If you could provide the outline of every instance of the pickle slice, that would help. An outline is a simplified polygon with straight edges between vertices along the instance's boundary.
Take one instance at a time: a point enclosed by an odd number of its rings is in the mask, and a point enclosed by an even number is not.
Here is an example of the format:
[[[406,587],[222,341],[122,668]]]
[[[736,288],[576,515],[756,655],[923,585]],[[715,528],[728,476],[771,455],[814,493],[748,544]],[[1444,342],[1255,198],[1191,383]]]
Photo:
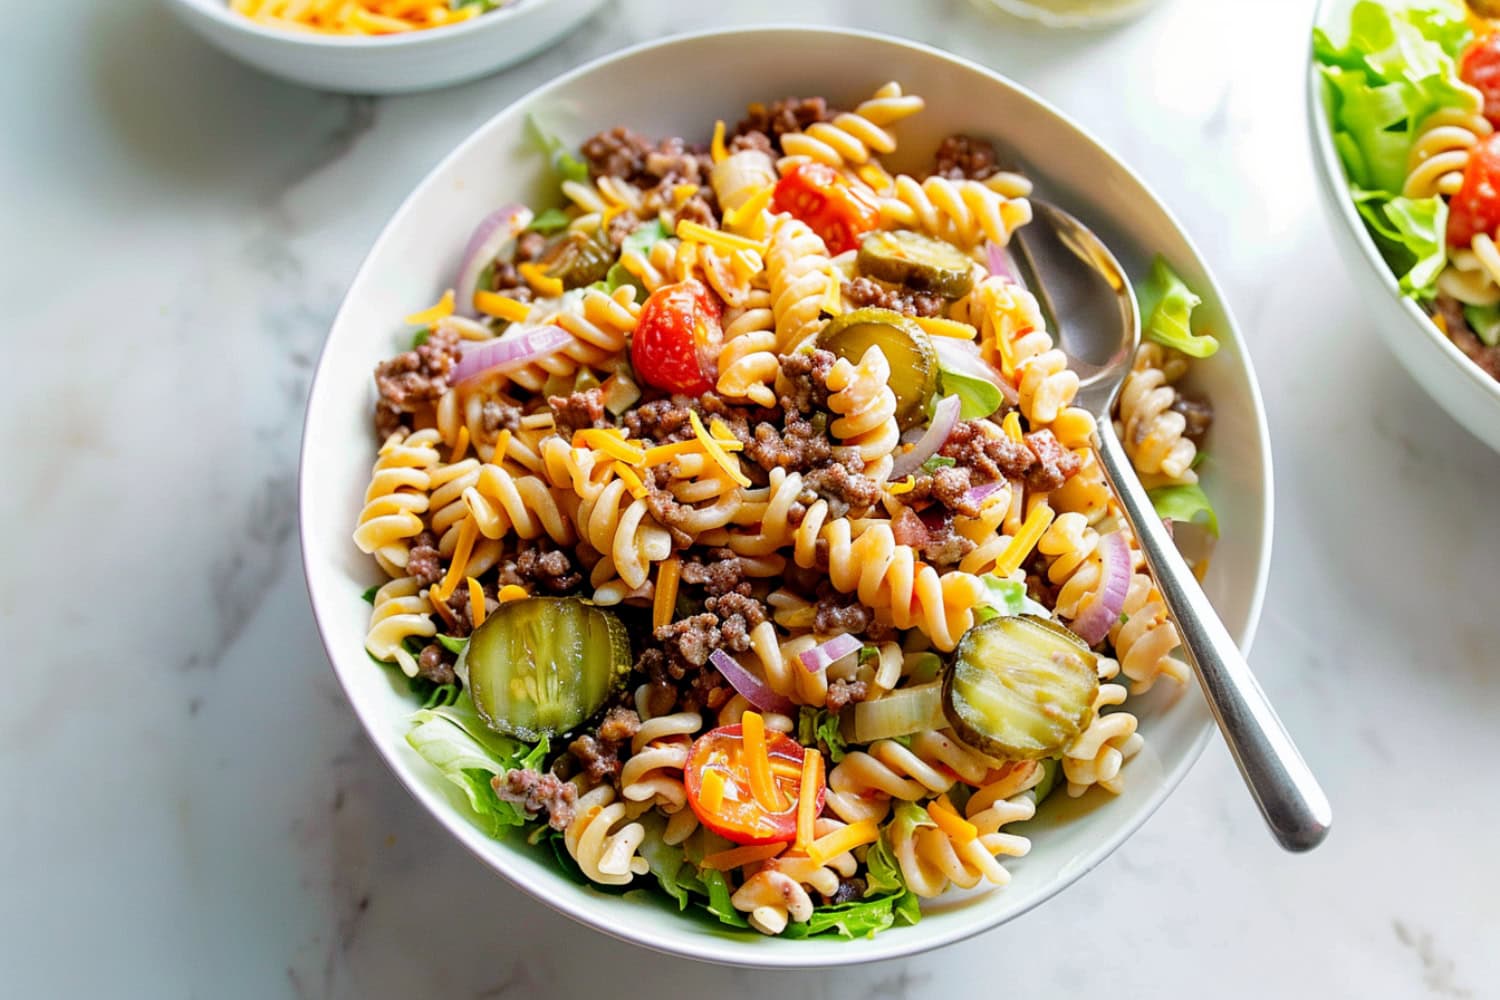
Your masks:
[[[1096,657],[1084,644],[1054,623],[1025,615],[995,618],[970,629],[960,642],[943,687],[945,714],[960,739],[983,752],[1005,759],[1040,759],[1057,755],[1090,724],[1099,687]]]
[[[529,742],[571,731],[595,715],[626,682],[632,661],[627,630],[614,614],[577,598],[538,597],[503,603],[472,634],[460,658],[459,671],[465,673],[478,714],[492,730]]]
[[[929,291],[950,299],[958,299],[969,292],[973,282],[973,265],[968,256],[952,244],[919,233],[905,230],[871,232],[863,239],[856,260],[856,266],[861,274],[920,291]]]
[[[818,336],[816,345],[856,364],[871,345],[880,347],[891,369],[889,385],[896,397],[897,409],[895,417],[900,428],[905,430],[923,423],[929,401],[938,390],[938,357],[926,332],[905,316],[895,311],[877,308],[862,308],[838,316],[830,320]]]
[[[604,279],[613,262],[614,255],[611,249],[589,234],[578,232],[568,233],[561,241],[548,248],[541,261],[547,276],[561,281],[565,290],[583,287]]]

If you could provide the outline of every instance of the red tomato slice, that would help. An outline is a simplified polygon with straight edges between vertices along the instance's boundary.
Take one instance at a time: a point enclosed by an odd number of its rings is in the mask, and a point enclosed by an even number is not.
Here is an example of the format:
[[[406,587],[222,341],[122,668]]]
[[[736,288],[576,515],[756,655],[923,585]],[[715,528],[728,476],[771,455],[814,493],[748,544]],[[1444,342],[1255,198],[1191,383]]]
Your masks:
[[[830,253],[835,255],[857,247],[861,236],[879,225],[880,215],[878,206],[864,190],[850,186],[833,168],[817,163],[806,163],[795,167],[779,180],[774,191],[772,205],[774,211],[787,212],[808,225],[826,244]]]
[[[645,302],[632,340],[631,359],[637,375],[650,385],[670,392],[698,395],[712,390],[717,377],[717,359],[723,338],[721,321],[722,307],[715,295],[700,282],[690,280],[658,288]]]
[[[693,743],[684,773],[684,782],[691,808],[705,826],[737,844],[754,845],[790,842],[795,840],[804,748],[785,734],[768,730],[766,734],[767,751],[772,764],[772,778],[785,804],[785,809],[773,811],[762,806],[752,794],[748,767],[744,759],[742,727],[737,724],[710,730]],[[704,777],[709,770],[718,772],[724,783],[722,800],[716,809],[708,809],[703,802]],[[821,811],[826,788],[820,770],[815,803],[817,812]]]
[[[1450,199],[1447,237],[1450,244],[1456,247],[1467,247],[1472,243],[1474,236],[1483,233],[1493,235],[1500,227],[1500,132],[1482,140],[1473,147],[1465,171],[1461,189]]]
[[[1493,124],[1500,125],[1500,33],[1492,33],[1474,40],[1462,55],[1459,68],[1461,79],[1478,89],[1484,95],[1484,115]]]

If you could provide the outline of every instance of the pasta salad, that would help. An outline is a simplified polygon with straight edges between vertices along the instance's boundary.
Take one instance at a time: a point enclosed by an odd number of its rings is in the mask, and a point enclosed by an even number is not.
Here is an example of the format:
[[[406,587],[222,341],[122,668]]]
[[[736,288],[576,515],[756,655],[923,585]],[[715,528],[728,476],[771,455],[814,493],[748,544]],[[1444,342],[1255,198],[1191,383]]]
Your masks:
[[[1492,378],[1500,379],[1500,250],[1494,241],[1500,225],[1500,97],[1500,38],[1495,22],[1473,15],[1458,0],[1365,0],[1352,7],[1347,38],[1337,41],[1316,29],[1313,48],[1325,82],[1324,100],[1336,146],[1359,214],[1407,296],[1419,302],[1453,344]]]
[[[1143,740],[1127,699],[1189,675],[1173,652],[1180,641],[1090,449],[1094,418],[1071,403],[1080,383],[1008,257],[1012,233],[1030,220],[1029,180],[1003,168],[989,143],[960,134],[943,141],[925,178],[887,172],[900,124],[924,104],[892,82],[847,112],[815,97],[752,105],[734,129],[718,121],[708,142],[607,129],[573,150],[531,125],[561,184],[557,207],[499,206],[473,230],[452,286],[435,306],[408,317],[410,345],[376,367],[378,454],[353,539],[390,578],[370,591],[369,655],[404,672],[418,700],[407,741],[462,793],[477,823],[552,854],[563,871],[609,892],[654,892],[690,914],[768,935],[854,937],[920,919],[920,899],[1010,879],[1006,863],[1028,853],[1026,825],[1048,794],[1117,793]],[[1199,301],[1161,259],[1140,291],[1148,334],[1118,403],[1121,437],[1163,516],[1205,536],[1218,530],[1194,470],[1213,416],[1209,402],[1180,388],[1191,364],[1218,346],[1190,315]]]

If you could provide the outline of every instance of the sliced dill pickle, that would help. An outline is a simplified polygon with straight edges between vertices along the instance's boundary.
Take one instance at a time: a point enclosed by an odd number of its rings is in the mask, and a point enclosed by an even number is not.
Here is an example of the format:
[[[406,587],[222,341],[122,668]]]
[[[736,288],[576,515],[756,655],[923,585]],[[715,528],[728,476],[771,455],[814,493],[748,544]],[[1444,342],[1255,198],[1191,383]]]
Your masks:
[[[818,335],[817,346],[856,363],[871,345],[880,347],[891,369],[890,386],[897,400],[896,421],[903,431],[924,422],[928,403],[938,388],[938,358],[927,333],[908,318],[895,311],[877,308],[862,308],[834,317]]]
[[[460,658],[459,671],[465,673],[478,714],[492,730],[529,742],[571,731],[595,715],[614,693],[624,688],[632,662],[627,629],[613,613],[576,598],[537,597],[502,604],[473,632]]]
[[[1096,657],[1083,643],[1060,626],[1029,615],[995,618],[971,628],[960,642],[943,685],[945,715],[961,740],[984,752],[1005,759],[1040,759],[1058,755],[1093,719],[1093,706],[1099,687]]]
[[[970,291],[973,281],[973,265],[969,257],[952,244],[912,231],[873,231],[863,239],[856,260],[856,267],[862,274],[919,291],[932,292],[949,299],[958,299]]]
[[[579,231],[567,234],[547,250],[541,261],[547,276],[561,281],[565,290],[583,287],[604,279],[614,260],[613,251],[591,235]]]

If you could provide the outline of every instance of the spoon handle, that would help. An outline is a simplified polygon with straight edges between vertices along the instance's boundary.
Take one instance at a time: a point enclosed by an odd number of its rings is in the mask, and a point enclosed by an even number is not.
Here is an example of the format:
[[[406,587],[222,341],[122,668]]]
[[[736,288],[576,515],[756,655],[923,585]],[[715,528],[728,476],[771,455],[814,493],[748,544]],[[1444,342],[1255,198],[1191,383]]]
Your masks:
[[[1110,420],[1103,419],[1098,428],[1098,452],[1104,472],[1119,497],[1157,585],[1181,633],[1183,644],[1230,750],[1268,826],[1282,847],[1290,851],[1308,851],[1322,842],[1332,821],[1328,800],[1272,708],[1236,644],[1206,598],[1137,477]]]

